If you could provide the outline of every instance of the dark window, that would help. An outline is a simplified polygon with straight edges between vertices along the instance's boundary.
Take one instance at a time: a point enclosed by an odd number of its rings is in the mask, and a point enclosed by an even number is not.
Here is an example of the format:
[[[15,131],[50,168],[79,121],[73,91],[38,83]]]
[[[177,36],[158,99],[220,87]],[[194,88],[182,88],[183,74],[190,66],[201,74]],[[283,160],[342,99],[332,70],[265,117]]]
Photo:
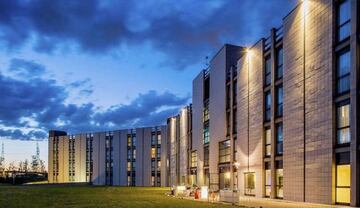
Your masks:
[[[237,132],[237,111],[235,108],[233,111],[233,119],[232,117],[233,121],[233,133],[236,134]]]
[[[219,188],[222,190],[231,188],[230,187],[231,181],[230,168],[228,167],[220,167],[219,170]]]
[[[283,50],[282,48],[278,48],[276,52],[276,78],[278,79],[282,78],[283,74]]]
[[[204,147],[204,166],[209,166],[209,146],[208,145]]]
[[[277,106],[276,111],[276,115],[277,117],[281,117],[283,114],[283,88],[284,87],[281,86],[277,87],[276,92],[276,104]]]
[[[267,86],[271,84],[271,60],[270,56],[269,56],[265,58],[265,78],[264,83],[265,81],[265,86]]]
[[[272,129],[268,128],[266,129],[265,130],[265,157],[270,157],[271,155],[271,130]]]
[[[209,132],[209,124],[208,123],[204,125],[203,135],[204,139],[204,144],[208,144],[209,142],[210,137]]]
[[[350,143],[350,105],[348,101],[341,104],[337,107],[337,144],[343,144]]]
[[[233,88],[232,92],[233,90],[233,105],[236,105],[237,103],[237,98],[236,100],[237,96],[237,81],[234,81],[233,84],[232,88]]]
[[[350,24],[351,18],[351,4],[350,0],[342,0],[337,6],[337,41],[339,41],[339,42],[349,37],[350,36],[351,28],[351,22]]]
[[[271,119],[271,95],[270,91],[269,91],[265,93],[265,121],[270,121]]]
[[[230,158],[231,151],[230,144],[230,140],[225,140],[227,141],[220,142],[219,145],[219,163],[223,163],[230,162],[230,160],[231,156]]]
[[[282,155],[283,153],[283,127],[281,123],[280,123],[276,125],[276,140],[277,144],[276,149],[277,155]]]
[[[350,53],[348,50],[338,54],[337,59],[337,92],[338,94],[342,94],[348,92],[350,89],[350,65],[351,67],[350,61],[351,63],[350,57]]]

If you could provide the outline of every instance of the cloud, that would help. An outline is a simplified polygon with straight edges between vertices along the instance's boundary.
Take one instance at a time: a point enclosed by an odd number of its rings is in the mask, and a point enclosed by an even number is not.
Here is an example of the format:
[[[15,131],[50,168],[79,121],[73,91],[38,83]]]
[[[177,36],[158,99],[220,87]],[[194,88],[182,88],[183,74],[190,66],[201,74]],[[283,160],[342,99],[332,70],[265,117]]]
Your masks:
[[[15,73],[17,76],[29,79],[29,78],[33,78],[38,77],[44,74],[45,72],[45,67],[42,65],[35,62],[17,58],[13,58],[10,62],[9,71]]]
[[[53,129],[65,130],[71,133],[78,133],[82,132],[112,130],[122,128],[127,128],[138,127],[146,125],[157,125],[164,124],[167,117],[172,115],[176,112],[178,107],[188,103],[190,97],[179,97],[172,93],[168,92],[161,93],[151,90],[145,93],[140,94],[128,104],[118,104],[99,112],[98,107],[91,103],[87,103],[79,105],[71,104],[65,104],[69,95],[65,87],[60,85],[54,80],[38,77],[34,77],[30,79],[17,79],[13,77],[0,74],[0,89],[2,101],[0,105],[0,137],[24,140],[34,140],[45,139],[48,130]],[[26,66],[22,68],[21,72],[25,74],[33,73],[39,75],[47,69],[33,61],[21,60],[15,59],[15,65]],[[74,87],[81,87],[88,84],[89,80],[81,80],[73,83]],[[14,66],[10,63],[10,68]]]
[[[295,4],[297,0],[287,0],[285,4],[283,0],[227,0],[195,1],[187,0],[175,2],[171,0],[157,1],[153,0],[133,1],[118,1],[88,0],[85,5],[82,1],[67,1],[33,0],[25,1],[13,0],[0,2],[0,37],[4,46],[9,50],[13,50],[23,46],[34,34],[35,38],[34,50],[41,53],[51,53],[66,45],[75,46],[83,52],[100,55],[117,49],[122,45],[139,45],[150,43],[157,50],[163,53],[166,58],[163,64],[172,66],[172,68],[182,69],[203,59],[210,51],[214,51],[225,42],[241,44],[254,40],[254,36],[258,39],[263,35],[269,35],[270,28],[279,26],[280,20]]]

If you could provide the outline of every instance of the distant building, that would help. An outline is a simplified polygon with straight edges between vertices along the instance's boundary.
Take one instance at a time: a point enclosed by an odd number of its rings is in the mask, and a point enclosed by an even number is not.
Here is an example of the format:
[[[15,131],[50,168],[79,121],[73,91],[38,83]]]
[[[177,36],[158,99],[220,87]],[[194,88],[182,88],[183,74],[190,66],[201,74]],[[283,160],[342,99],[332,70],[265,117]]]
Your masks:
[[[54,131],[50,131],[49,136],[49,183],[56,183],[87,182],[96,185],[146,186],[168,186],[167,165],[167,135],[166,126],[158,126],[160,127],[141,128],[115,131],[73,135],[67,135],[66,132]]]

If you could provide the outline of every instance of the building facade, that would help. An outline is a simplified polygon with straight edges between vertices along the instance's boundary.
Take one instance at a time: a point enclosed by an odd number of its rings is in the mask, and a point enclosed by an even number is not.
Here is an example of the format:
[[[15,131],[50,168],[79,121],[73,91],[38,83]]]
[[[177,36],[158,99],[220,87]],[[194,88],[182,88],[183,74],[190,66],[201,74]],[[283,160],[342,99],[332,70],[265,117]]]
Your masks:
[[[360,68],[359,43],[359,0],[303,0],[284,18],[282,27],[271,29],[269,37],[261,39],[251,47],[245,48],[226,44],[212,59],[208,68],[200,73],[193,82],[192,135],[189,148],[190,153],[180,152],[189,155],[188,178],[193,177],[190,173],[196,174],[196,186],[208,186],[211,191],[219,191],[224,194],[230,190],[241,196],[326,204],[347,204],[353,206],[360,206],[359,117],[359,73]]]
[[[49,136],[49,177],[48,179],[50,183],[62,183],[83,182],[98,185],[142,186],[168,186],[168,157],[167,130],[166,126],[160,126],[158,127],[142,128],[103,132],[74,135],[67,135],[66,132],[54,131],[50,131]]]
[[[360,75],[359,14],[360,0],[303,0],[283,20],[283,24],[278,28],[271,29],[270,36],[261,39],[251,47],[244,47],[225,44],[211,60],[207,68],[199,73],[193,81],[192,104],[181,109],[178,115],[169,118],[166,125],[155,129],[151,128],[69,136],[64,132],[49,132],[49,182],[90,182],[98,184],[133,186],[170,186],[185,185],[208,186],[211,191],[230,192],[238,197],[252,197],[326,204],[343,204],[360,207]]]

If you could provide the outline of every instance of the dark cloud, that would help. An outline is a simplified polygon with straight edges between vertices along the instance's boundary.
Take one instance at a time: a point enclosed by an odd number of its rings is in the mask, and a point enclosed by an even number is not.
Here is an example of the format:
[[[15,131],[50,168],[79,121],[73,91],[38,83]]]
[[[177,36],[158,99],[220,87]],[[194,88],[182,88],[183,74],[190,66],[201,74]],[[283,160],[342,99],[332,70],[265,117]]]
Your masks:
[[[9,71],[10,71],[21,77],[27,78],[27,79],[41,76],[42,75],[45,73],[45,67],[42,65],[35,62],[17,58],[13,58],[10,62]]]
[[[158,50],[166,55],[167,60],[164,64],[180,69],[192,64],[197,63],[211,51],[215,51],[225,42],[241,44],[258,39],[264,35],[268,35],[270,28],[279,26],[281,18],[294,6],[297,0],[237,0],[191,1],[187,0],[175,2],[171,1],[156,1],[152,0],[136,1],[117,1],[89,0],[85,3],[81,1],[71,1],[31,0],[27,1],[13,0],[0,1],[0,37],[3,43],[8,49],[20,48],[34,33],[36,37],[34,48],[37,52],[51,53],[61,46],[75,43],[79,49],[85,52],[97,54],[103,54],[117,48],[123,44],[127,45],[149,43]]]
[[[69,104],[64,103],[69,96],[65,87],[61,86],[55,81],[42,78],[20,79],[0,74],[0,89],[2,101],[0,103],[0,126],[4,127],[0,131],[0,136],[23,140],[36,139],[45,139],[48,129],[56,129],[68,131],[71,133],[77,133],[85,131],[94,131],[136,127],[146,125],[156,125],[163,124],[168,116],[174,114],[178,107],[184,105],[188,102],[189,97],[179,97],[169,92],[159,93],[155,91],[150,91],[140,94],[127,105],[115,105],[100,112],[97,111],[97,107],[90,103],[86,103],[81,105]],[[20,60],[20,65],[24,64],[32,67],[23,67],[22,72],[26,74],[33,72],[45,71],[45,67],[43,70],[34,69],[38,64],[32,61]],[[80,87],[89,82],[89,80],[83,81],[75,82],[74,87]]]

